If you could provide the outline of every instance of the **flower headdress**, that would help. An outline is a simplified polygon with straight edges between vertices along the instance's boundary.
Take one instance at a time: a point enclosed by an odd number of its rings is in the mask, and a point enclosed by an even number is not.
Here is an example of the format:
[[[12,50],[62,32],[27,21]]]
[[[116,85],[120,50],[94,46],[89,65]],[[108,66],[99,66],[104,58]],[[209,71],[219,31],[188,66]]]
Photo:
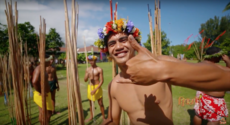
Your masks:
[[[97,56],[91,55],[90,54],[87,58],[87,60],[97,60]]]
[[[48,62],[53,59],[53,56],[51,54],[50,57],[45,59],[45,62]],[[40,62],[40,59],[37,61]]]
[[[228,54],[229,53],[225,50],[222,50],[217,53],[210,55],[205,55],[204,58],[208,58],[209,59],[215,57],[220,57],[220,56]]]
[[[129,34],[132,34],[135,39],[136,39],[139,44],[141,40],[141,33],[138,28],[135,27],[132,21],[124,20],[126,19],[121,18],[121,19],[113,21],[107,22],[104,28],[99,28],[97,33],[98,33],[99,38],[94,44],[100,49],[101,49],[102,52],[107,52],[108,50],[106,46],[105,39],[108,35],[108,34],[112,32],[113,33],[118,33],[125,32]]]

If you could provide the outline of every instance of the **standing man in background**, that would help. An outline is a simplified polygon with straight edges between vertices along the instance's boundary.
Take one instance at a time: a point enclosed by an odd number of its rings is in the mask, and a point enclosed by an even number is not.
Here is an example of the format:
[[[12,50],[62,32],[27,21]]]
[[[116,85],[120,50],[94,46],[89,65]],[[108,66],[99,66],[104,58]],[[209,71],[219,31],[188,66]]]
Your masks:
[[[53,57],[50,61],[49,65],[50,66],[46,67],[46,71],[48,75],[48,82],[50,86],[50,90],[51,94],[52,104],[54,108],[53,109],[52,114],[56,114],[55,109],[55,100],[56,88],[58,92],[59,90],[59,85],[57,76],[56,72],[56,68],[53,66],[52,65],[54,61]]]

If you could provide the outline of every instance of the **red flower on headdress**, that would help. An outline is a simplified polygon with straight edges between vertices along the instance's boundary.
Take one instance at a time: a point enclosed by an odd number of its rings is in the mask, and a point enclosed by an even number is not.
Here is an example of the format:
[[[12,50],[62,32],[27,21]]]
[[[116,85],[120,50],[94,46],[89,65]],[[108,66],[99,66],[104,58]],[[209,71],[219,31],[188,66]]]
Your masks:
[[[109,21],[111,22],[107,22],[105,26],[106,28],[106,32],[108,35],[109,31],[113,31],[114,32],[113,28],[112,27],[113,21]]]
[[[133,34],[133,37],[137,37],[139,34],[139,29],[137,27]]]

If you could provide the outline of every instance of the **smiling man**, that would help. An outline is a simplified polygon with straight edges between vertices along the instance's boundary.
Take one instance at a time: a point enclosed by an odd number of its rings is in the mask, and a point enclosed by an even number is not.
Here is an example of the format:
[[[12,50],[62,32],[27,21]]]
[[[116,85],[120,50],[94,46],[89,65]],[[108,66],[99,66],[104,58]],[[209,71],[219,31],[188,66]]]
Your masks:
[[[121,110],[126,111],[130,119],[131,124],[140,125],[154,124],[171,125],[173,124],[172,117],[172,110],[173,104],[172,99],[171,84],[173,80],[166,82],[168,78],[167,74],[171,73],[167,68],[175,67],[172,68],[179,68],[171,64],[172,62],[182,64],[186,63],[187,67],[177,71],[182,72],[190,71],[189,69],[195,67],[193,66],[198,64],[189,63],[175,59],[175,58],[167,56],[160,56],[156,57],[151,54],[147,49],[142,47],[139,45],[141,36],[139,30],[135,27],[131,21],[127,21],[123,19],[118,20],[107,22],[104,28],[98,30],[98,34],[100,38],[95,43],[103,52],[107,51],[111,58],[115,60],[121,71],[112,81],[109,85],[108,90],[110,103],[109,108],[109,112],[107,121],[102,124],[119,124],[121,114]],[[187,79],[184,78],[176,85],[200,90],[214,90],[213,87],[208,86],[205,84],[192,84],[193,80],[189,78]],[[208,64],[199,64],[204,71],[208,72],[210,67]],[[138,79],[128,74],[132,72],[132,73],[138,74]],[[154,70],[154,73],[148,74],[148,70]],[[210,66],[213,68],[217,71],[221,68]],[[135,55],[135,50],[139,51],[136,57]],[[202,79],[212,79],[209,77],[203,78],[198,77]],[[155,78],[153,79],[144,76],[150,76]],[[139,81],[145,81],[142,85]],[[151,63],[155,61],[155,65],[151,65],[154,63]],[[132,60],[132,64],[131,64],[130,60]],[[134,81],[134,79],[138,81]]]
[[[121,20],[112,21],[107,23],[104,29],[99,29],[98,32],[100,38],[95,44],[99,47],[104,49],[101,50],[107,51],[109,54],[119,67],[121,71],[113,80],[109,85],[108,89],[110,102],[109,110],[108,119],[104,124],[119,124],[121,113],[121,108],[128,113],[132,125],[133,124],[139,124],[137,125],[146,124],[166,124],[168,125],[173,124],[172,119],[172,98],[171,87],[169,84],[160,82],[153,85],[146,86],[131,84],[123,84],[117,83],[118,80],[129,79],[130,76],[126,73],[127,67],[126,62],[130,59],[135,56],[135,50],[129,42],[130,38],[136,39],[139,44],[141,39],[140,33],[138,28],[134,27],[133,22],[123,19],[119,19]]]

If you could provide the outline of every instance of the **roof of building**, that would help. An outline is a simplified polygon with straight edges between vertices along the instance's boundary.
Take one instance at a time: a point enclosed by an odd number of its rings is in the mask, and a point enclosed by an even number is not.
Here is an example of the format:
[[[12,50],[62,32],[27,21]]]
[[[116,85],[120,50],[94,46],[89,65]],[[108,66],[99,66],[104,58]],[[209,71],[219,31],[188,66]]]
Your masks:
[[[93,51],[97,53],[101,52],[97,49],[99,48],[92,45],[91,46],[87,46],[86,49],[88,53],[91,52],[91,51],[93,47]],[[78,48],[77,51],[79,53],[84,53],[85,52],[85,48],[84,47],[82,48]],[[60,47],[60,52],[66,52],[66,47]]]

